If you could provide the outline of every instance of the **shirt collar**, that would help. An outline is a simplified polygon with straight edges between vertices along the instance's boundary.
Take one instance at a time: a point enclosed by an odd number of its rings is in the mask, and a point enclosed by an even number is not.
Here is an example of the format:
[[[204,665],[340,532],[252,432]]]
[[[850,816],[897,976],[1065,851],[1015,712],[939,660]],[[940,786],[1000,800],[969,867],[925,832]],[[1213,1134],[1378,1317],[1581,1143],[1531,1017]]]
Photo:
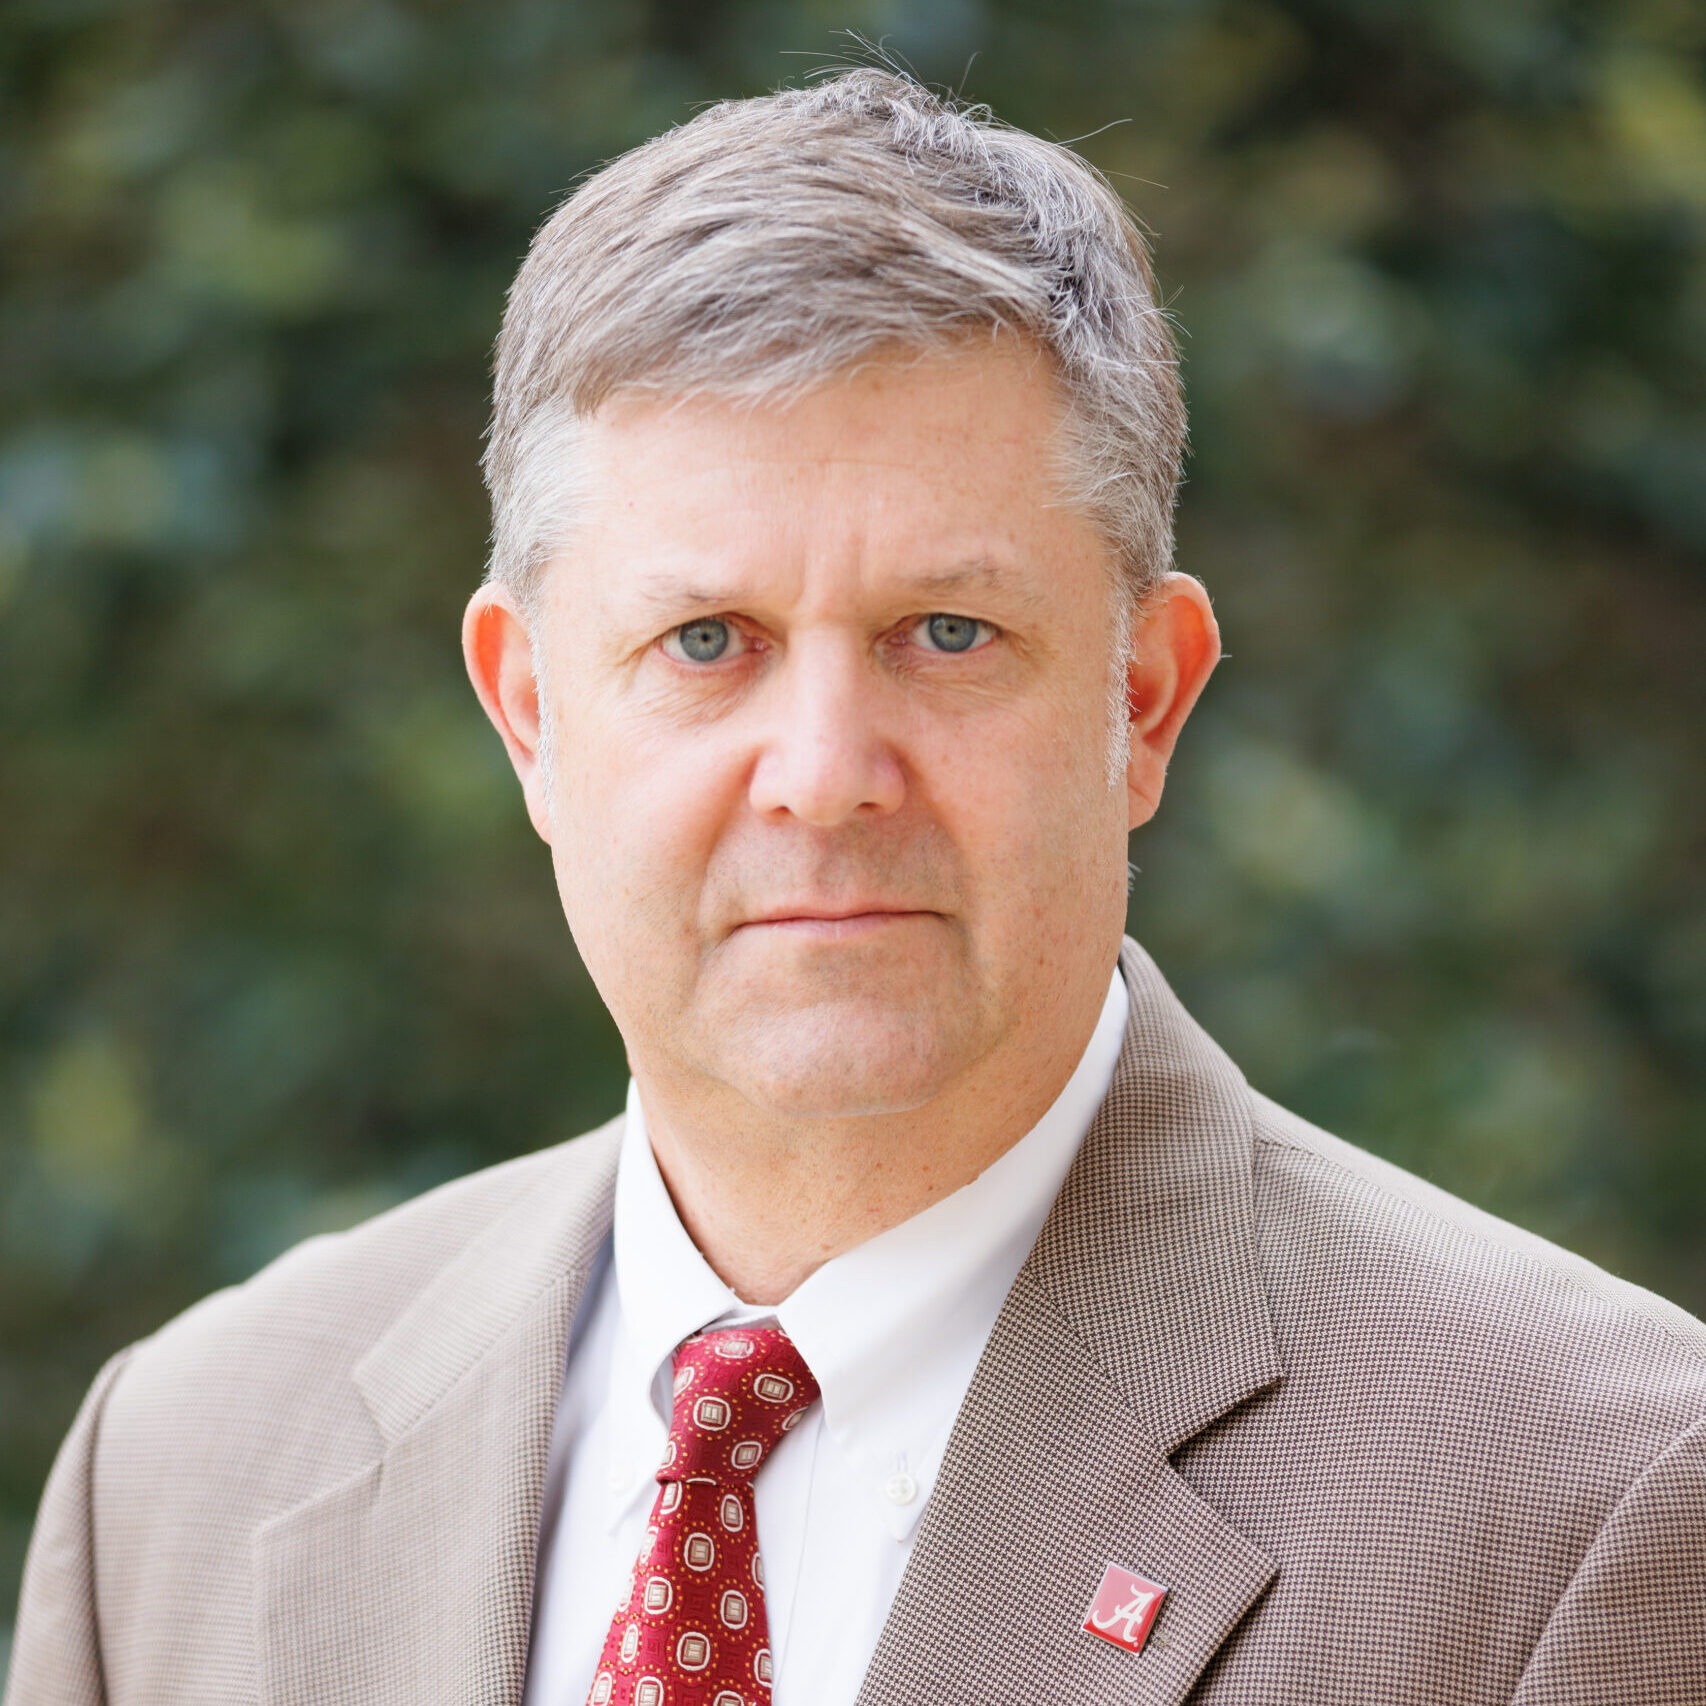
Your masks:
[[[1113,1079],[1130,1008],[1125,984],[1116,967],[1094,1034],[1068,1082],[1034,1128],[973,1181],[910,1219],[825,1263],[774,1310],[744,1305],[714,1273],[683,1227],[653,1158],[637,1089],[630,1084],[614,1211],[614,1266],[622,1323],[613,1377],[632,1400],[648,1401],[650,1427],[667,1427],[670,1359],[681,1340],[709,1324],[777,1318],[820,1383],[827,1434],[872,1491],[875,1512],[897,1539],[905,1539],[920,1517],[952,1426],[989,1333]],[[912,1479],[918,1496],[898,1502],[891,1493],[896,1477]]]
[[[616,1377],[639,1375],[642,1390],[665,1427],[669,1419],[669,1386],[656,1377],[670,1365],[675,1348],[686,1338],[742,1303],[710,1267],[682,1225],[652,1154],[637,1087],[630,1081],[614,1203],[613,1259],[622,1323]]]

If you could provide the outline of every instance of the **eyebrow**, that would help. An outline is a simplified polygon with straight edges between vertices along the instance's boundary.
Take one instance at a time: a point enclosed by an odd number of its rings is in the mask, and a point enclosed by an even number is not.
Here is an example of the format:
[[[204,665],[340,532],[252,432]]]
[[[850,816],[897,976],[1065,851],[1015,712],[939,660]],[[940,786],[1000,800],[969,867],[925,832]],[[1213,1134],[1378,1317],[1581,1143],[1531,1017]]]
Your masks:
[[[685,607],[719,609],[737,606],[744,600],[741,590],[731,587],[721,587],[666,573],[654,573],[636,581],[631,588],[633,597],[642,604],[668,614]]]
[[[983,556],[923,577],[916,584],[920,590],[934,596],[947,595],[969,589],[990,593],[1002,593],[1032,607],[1046,602],[1039,590],[1018,585],[1001,564]]]
[[[1001,593],[1032,609],[1048,602],[1042,589],[1022,586],[997,561],[981,556],[923,576],[910,584],[923,604],[971,590],[988,594]],[[751,588],[703,581],[661,570],[639,578],[631,585],[632,596],[644,606],[669,613],[685,608],[717,610],[738,608],[751,599]]]

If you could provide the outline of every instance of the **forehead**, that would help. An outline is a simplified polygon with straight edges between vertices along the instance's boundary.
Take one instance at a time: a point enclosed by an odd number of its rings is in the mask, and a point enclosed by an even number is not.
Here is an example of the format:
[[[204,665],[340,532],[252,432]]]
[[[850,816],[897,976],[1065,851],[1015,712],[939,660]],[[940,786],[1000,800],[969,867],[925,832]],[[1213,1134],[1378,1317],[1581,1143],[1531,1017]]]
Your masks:
[[[597,413],[582,442],[584,486],[577,536],[607,570],[714,561],[726,568],[856,554],[869,566],[930,577],[970,564],[1034,561],[1040,569],[1062,550],[1081,555],[1099,542],[1087,519],[1065,499],[1062,398],[1047,360],[1009,338],[918,358],[873,360],[789,400],[616,398]]]

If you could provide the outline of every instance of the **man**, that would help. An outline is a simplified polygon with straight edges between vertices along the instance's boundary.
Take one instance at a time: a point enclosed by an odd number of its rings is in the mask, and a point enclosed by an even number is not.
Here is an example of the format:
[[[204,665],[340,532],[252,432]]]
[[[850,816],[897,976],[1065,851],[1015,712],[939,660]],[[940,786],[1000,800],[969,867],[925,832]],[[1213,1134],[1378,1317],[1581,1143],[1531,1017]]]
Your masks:
[[[1126,833],[1154,814],[1177,737],[1219,654],[1207,596],[1169,563],[1182,424],[1171,348],[1138,237],[1108,188],[1071,155],[867,69],[797,92],[716,108],[592,178],[541,231],[514,287],[500,345],[493,436],[494,564],[465,621],[467,665],[551,851],[573,937],[625,1039],[634,1078],[625,1116],[589,1136],[449,1186],[346,1235],[314,1241],[119,1356],[100,1376],[54,1470],[30,1556],[9,1700],[38,1702],[528,1702],[530,1706],[896,1706],[943,1702],[1677,1702],[1706,1698],[1706,1330],[1685,1315],[1320,1133],[1252,1092],[1123,931]]]

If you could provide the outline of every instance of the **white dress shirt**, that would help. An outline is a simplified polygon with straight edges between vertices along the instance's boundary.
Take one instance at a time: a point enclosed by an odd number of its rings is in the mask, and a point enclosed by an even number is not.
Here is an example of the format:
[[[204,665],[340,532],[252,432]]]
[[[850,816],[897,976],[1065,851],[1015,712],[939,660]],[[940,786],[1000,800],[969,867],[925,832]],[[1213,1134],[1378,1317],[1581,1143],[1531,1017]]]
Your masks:
[[[551,1449],[539,1548],[534,1626],[524,1706],[584,1706],[614,1611],[635,1560],[657,1491],[654,1475],[668,1438],[672,1355],[679,1342],[702,1328],[777,1319],[818,1379],[823,1401],[777,1445],[755,1480],[754,1495],[774,1665],[773,1706],[851,1706],[902,1576],[956,1416],[992,1326],[1112,1080],[1127,1020],[1128,996],[1117,968],[1090,1043],[1060,1096],[1030,1132],[971,1183],[907,1221],[824,1264],[777,1307],[745,1306],[710,1268],[681,1224],[653,1157],[638,1094],[630,1084],[610,1240],[576,1319]]]

